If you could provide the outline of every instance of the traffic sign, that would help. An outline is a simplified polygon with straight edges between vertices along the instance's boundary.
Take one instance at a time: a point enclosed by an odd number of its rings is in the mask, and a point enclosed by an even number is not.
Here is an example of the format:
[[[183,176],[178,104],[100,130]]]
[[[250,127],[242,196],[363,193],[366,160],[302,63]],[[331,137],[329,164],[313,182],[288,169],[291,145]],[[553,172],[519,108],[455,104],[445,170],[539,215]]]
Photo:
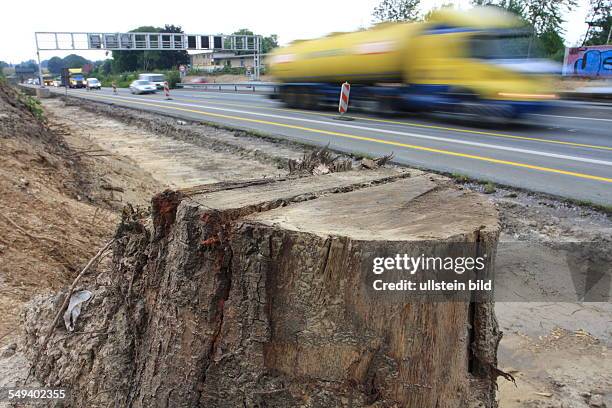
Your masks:
[[[341,115],[347,112],[349,103],[350,87],[350,83],[346,82],[342,84],[339,102],[339,111]]]

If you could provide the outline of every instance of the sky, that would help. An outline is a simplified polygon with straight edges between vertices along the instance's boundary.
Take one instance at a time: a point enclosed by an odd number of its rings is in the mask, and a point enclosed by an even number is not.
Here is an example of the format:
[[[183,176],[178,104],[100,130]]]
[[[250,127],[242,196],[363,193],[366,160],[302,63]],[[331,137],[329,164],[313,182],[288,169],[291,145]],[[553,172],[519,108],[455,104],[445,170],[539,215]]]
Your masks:
[[[166,24],[180,25],[186,33],[203,34],[231,33],[241,28],[248,28],[260,35],[278,34],[281,46],[297,39],[316,38],[335,31],[350,31],[371,25],[373,9],[381,0],[229,0],[223,1],[201,0],[181,0],[176,2],[152,0],[107,0],[79,6],[79,2],[62,0],[48,1],[33,0],[28,2],[6,1],[3,5],[3,22],[0,26],[0,60],[15,63],[36,58],[34,31],[104,32],[123,32],[145,25],[162,26]],[[579,6],[566,16],[565,35],[566,45],[576,45],[586,30],[584,22],[588,7],[588,0],[578,0]],[[449,2],[460,8],[469,8],[469,0],[421,0],[423,12]],[[105,59],[105,51],[78,51],[80,55],[92,60]],[[43,51],[41,61],[55,55],[64,56],[72,52]],[[168,4],[176,4],[176,9],[169,10]]]

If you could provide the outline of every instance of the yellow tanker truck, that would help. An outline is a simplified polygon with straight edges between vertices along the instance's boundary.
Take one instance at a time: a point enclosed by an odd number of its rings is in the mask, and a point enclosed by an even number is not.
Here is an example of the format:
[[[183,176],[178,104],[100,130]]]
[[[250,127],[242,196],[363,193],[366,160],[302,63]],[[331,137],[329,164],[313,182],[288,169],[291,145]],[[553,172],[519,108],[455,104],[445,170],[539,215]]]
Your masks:
[[[485,7],[464,11],[444,9],[434,12],[426,22],[410,23],[384,23],[367,30],[350,33],[333,34],[320,39],[295,42],[288,46],[274,51],[268,61],[271,73],[279,83],[277,97],[291,107],[313,109],[325,104],[338,103],[341,82],[348,81],[351,85],[351,105],[357,105],[384,113],[402,110],[434,110],[509,118],[548,108],[555,97],[548,89],[547,75],[554,69],[554,65],[545,60],[533,58],[535,49],[531,33],[518,18],[497,8]]]

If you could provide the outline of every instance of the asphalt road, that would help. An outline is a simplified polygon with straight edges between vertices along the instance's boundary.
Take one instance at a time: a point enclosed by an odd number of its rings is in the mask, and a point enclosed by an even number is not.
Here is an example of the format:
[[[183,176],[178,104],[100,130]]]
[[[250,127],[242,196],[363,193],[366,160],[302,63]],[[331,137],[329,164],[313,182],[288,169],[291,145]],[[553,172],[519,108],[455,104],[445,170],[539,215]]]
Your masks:
[[[336,120],[337,114],[332,111],[304,111],[285,108],[281,103],[256,93],[229,93],[195,90],[171,90],[171,100],[166,100],[162,92],[152,95],[131,95],[127,89],[120,89],[118,95],[113,95],[111,90],[90,91],[80,90],[68,90],[70,95],[103,102],[167,114],[186,119],[220,123],[234,127],[258,131],[285,138],[318,145],[327,145],[341,151],[379,156],[393,152],[397,163],[451,173],[462,174],[478,179],[605,205],[612,205],[612,107],[596,104],[561,102],[558,110],[546,115],[535,115],[521,124],[503,127],[460,121],[450,118],[410,115],[389,119],[361,112],[350,112],[351,121]],[[63,93],[63,88],[52,90]]]

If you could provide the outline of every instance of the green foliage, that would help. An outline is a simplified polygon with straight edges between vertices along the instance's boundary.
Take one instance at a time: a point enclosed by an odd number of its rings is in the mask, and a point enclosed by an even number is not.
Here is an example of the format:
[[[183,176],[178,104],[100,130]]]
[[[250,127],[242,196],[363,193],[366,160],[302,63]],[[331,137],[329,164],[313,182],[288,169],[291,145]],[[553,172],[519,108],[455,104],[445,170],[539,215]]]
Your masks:
[[[81,56],[74,54],[70,54],[63,59],[63,67],[66,68],[81,68],[86,64],[90,63],[91,61]]]
[[[62,68],[81,68],[85,65],[91,63],[91,61],[79,55],[75,54],[71,54],[63,58],[55,56],[51,58],[47,61],[47,68],[51,74],[57,75],[61,74]]]
[[[165,73],[166,79],[170,88],[175,88],[177,83],[181,82],[180,74],[178,71],[175,70]]]
[[[17,66],[15,67],[30,68],[34,70],[38,70],[38,65],[35,60],[31,59],[31,60],[20,62],[22,63],[17,64]]]
[[[485,194],[492,194],[496,192],[496,187],[494,183],[489,181],[489,182],[486,183],[483,190]]]
[[[470,178],[466,175],[459,173],[452,173],[451,176],[453,178],[458,182],[462,183],[466,183],[470,181]]]
[[[62,58],[55,56],[53,57],[47,61],[47,68],[49,72],[55,75],[60,75],[61,71],[64,66]]]
[[[376,22],[395,21],[416,21],[419,17],[419,10],[420,0],[382,0],[379,5],[374,8],[373,14],[372,14]]]
[[[612,9],[610,6],[609,0],[590,0],[590,5],[589,18],[590,26],[584,40],[584,45],[602,45],[612,43]]]
[[[102,65],[92,71],[88,76],[98,78],[104,87],[110,87],[114,81],[118,88],[127,88],[133,81],[138,79],[139,74],[146,71],[115,73],[104,73]],[[150,70],[146,72],[149,72],[163,74],[168,82],[170,87],[175,87],[176,83],[180,83],[180,73],[176,70]]]
[[[278,37],[275,33],[271,35],[266,37],[263,37],[262,42],[261,50],[263,54],[266,54],[270,52],[275,48],[279,47],[278,41]]]
[[[37,98],[28,95],[22,94],[20,96],[21,101],[25,104],[28,110],[39,120],[43,121],[45,120],[44,111],[40,102]]]
[[[271,35],[266,37],[262,37],[261,48],[261,53],[266,54],[270,52],[273,49],[279,46],[278,43],[278,37],[275,33]],[[252,30],[245,28],[236,31],[231,34],[236,35],[254,35],[254,32]],[[237,52],[238,55],[243,54],[249,54],[252,52],[249,51],[245,52]],[[229,44],[226,45],[229,47]]]
[[[534,36],[533,41],[534,45],[538,45],[543,51],[544,56],[558,61],[562,60],[564,51],[563,34],[562,26],[564,22],[563,15],[573,9],[576,5],[576,0],[473,0],[473,4],[477,5],[492,6],[496,6],[511,12],[519,16],[527,25],[533,29]]]
[[[548,31],[541,34],[538,38],[540,44],[543,52],[547,57],[559,62],[562,62],[564,55],[565,47],[563,42],[563,38],[555,31]]]
[[[189,56],[187,52],[183,50],[171,51],[167,49],[162,51],[113,51],[112,71],[115,73],[140,70],[149,71],[175,68],[182,64],[190,64]],[[149,26],[142,26],[130,31],[137,32],[181,33],[183,32],[180,26],[169,25],[165,25],[164,28]]]

